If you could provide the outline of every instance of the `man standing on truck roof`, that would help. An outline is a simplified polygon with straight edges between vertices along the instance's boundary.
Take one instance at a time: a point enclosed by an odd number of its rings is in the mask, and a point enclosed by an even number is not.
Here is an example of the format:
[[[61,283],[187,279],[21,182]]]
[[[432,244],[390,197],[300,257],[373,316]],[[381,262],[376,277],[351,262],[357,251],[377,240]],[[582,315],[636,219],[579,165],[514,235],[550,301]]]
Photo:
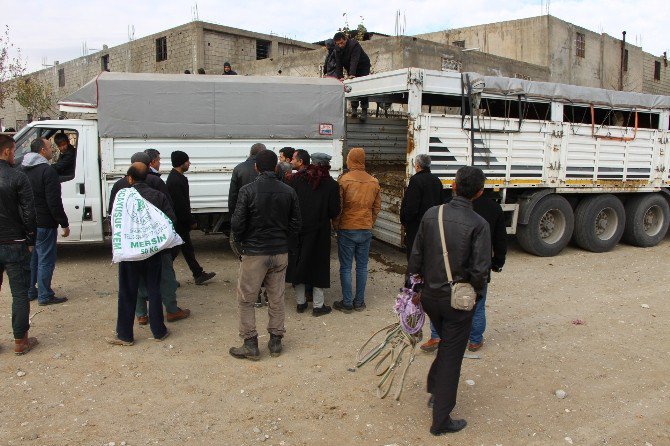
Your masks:
[[[190,169],[190,162],[188,154],[182,151],[174,151],[171,155],[171,159],[173,168],[168,176],[167,183],[167,187],[173,203],[176,216],[175,229],[185,243],[174,248],[172,252],[173,258],[176,258],[181,250],[194,278],[196,285],[201,285],[215,276],[215,272],[205,272],[195,257],[194,248],[190,236],[190,231],[197,228],[197,222],[191,213],[191,208],[188,178],[183,174]]]
[[[405,240],[407,259],[409,260],[413,244],[421,219],[427,210],[443,203],[443,188],[440,179],[430,171],[431,159],[428,154],[418,154],[414,161],[414,166],[416,173],[411,177],[407,188],[404,194],[400,210],[400,220],[405,229]]]
[[[12,297],[11,322],[15,341],[14,352],[18,356],[26,353],[38,343],[36,338],[28,337],[30,305],[28,294],[30,283],[30,272],[31,253],[35,241],[36,221],[34,199],[30,182],[24,173],[13,168],[14,162],[15,144],[14,139],[6,135],[0,135],[0,289],[2,285],[3,273],[6,269]]]
[[[337,70],[340,72],[345,69],[349,78],[365,76],[370,75],[371,63],[369,58],[358,41],[349,37],[344,32],[339,32],[334,35],[333,40],[335,44],[339,49],[337,59]],[[359,120],[365,121],[367,117],[369,102],[367,96],[360,99],[361,111]],[[358,117],[358,110],[359,100],[351,100],[352,112],[352,117]]]
[[[338,181],[340,188],[341,214],[333,221],[333,226],[337,232],[338,254],[340,265],[340,277],[343,299],[332,304],[334,309],[350,314],[352,310],[363,311],[366,307],[364,298],[367,278],[367,270],[369,251],[372,238],[372,228],[381,209],[381,198],[379,181],[365,171],[365,151],[361,148],[352,148],[347,157],[347,167],[349,171],[341,176]],[[356,264],[356,285],[355,296],[352,296],[352,281],[351,270],[355,258]]]
[[[239,320],[239,335],[245,341],[241,347],[234,347],[229,350],[230,354],[237,358],[256,360],[260,359],[254,305],[261,286],[265,285],[269,302],[269,319],[267,329],[270,335],[268,346],[271,356],[279,356],[282,349],[282,339],[284,334],[285,304],[284,294],[289,245],[289,236],[298,232],[301,227],[301,219],[299,203],[295,190],[278,179],[275,173],[277,162],[277,155],[269,150],[264,150],[257,154],[255,164],[260,176],[257,180],[245,186],[240,190],[239,201],[231,220],[232,231],[239,244],[241,255],[241,263],[237,289]]]
[[[478,297],[485,285],[490,266],[491,250],[489,229],[487,222],[472,209],[472,201],[483,194],[485,177],[481,169],[468,166],[459,169],[456,174],[453,189],[456,196],[448,204],[433,207],[424,214],[412,249],[408,267],[409,274],[423,277],[423,287],[421,291],[421,304],[440,334],[441,338],[437,355],[430,369],[427,381],[427,389],[430,394],[429,404],[434,412],[430,433],[437,436],[463,429],[467,424],[465,420],[454,420],[449,416],[455,406],[462,363],[470,332],[474,310],[466,311],[453,308],[451,304],[451,283],[446,280],[447,274],[446,261],[449,265],[454,282],[470,283]],[[443,247],[442,227],[446,236],[446,247]],[[449,258],[443,257],[446,251]]]
[[[237,75],[237,73],[236,72],[232,70],[231,64],[228,62],[224,62],[224,72],[221,74],[226,75]]]
[[[68,219],[63,207],[58,173],[48,164],[53,155],[53,150],[50,142],[43,138],[37,138],[31,144],[31,152],[25,155],[22,162],[22,167],[32,186],[37,224],[37,229],[35,245],[31,261],[31,279],[30,288],[28,293],[30,300],[37,299],[40,306],[59,304],[67,301],[67,297],[56,297],[51,285],[52,278],[56,263],[58,226],[62,228],[62,237],[68,237],[70,232]]]
[[[162,301],[160,292],[163,252],[160,251],[145,259],[136,261],[119,261],[119,284],[116,335],[105,339],[111,345],[130,346],[134,344],[133,326],[139,283],[142,279],[146,285],[149,301],[149,324],[155,341],[162,341],[170,334],[164,322]],[[134,162],[127,171],[128,180],[131,186],[137,190],[141,197],[163,212],[167,218],[174,222],[176,217],[168,198],[162,193],[152,188],[145,182],[148,175],[148,165],[142,162]],[[130,212],[129,207],[122,206],[123,213]]]

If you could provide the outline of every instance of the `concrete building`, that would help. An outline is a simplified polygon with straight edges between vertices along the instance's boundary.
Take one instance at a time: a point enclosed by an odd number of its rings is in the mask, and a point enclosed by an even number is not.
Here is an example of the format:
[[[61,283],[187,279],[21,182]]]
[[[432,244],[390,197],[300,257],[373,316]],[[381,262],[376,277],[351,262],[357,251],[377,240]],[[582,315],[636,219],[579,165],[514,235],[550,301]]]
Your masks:
[[[605,34],[600,34],[548,15],[422,34],[417,37],[431,41],[459,46],[465,49],[473,48],[486,53],[543,66],[549,69],[549,80],[554,82],[611,89],[620,89],[622,83],[623,90],[659,94],[670,94],[670,76],[665,55],[658,57],[645,52],[639,47],[627,42],[622,62],[622,40]]]
[[[312,50],[319,47],[309,43],[198,21],[193,22],[109,48],[105,47],[96,53],[66,62],[27,75],[51,84],[57,100],[74,91],[93,78],[103,70],[131,72],[181,73],[187,70],[195,74],[199,68],[203,68],[208,74],[222,74],[224,62],[228,61],[241,74],[246,74],[238,69],[238,65],[251,61],[269,58],[274,58]],[[28,119],[26,111],[15,101],[7,100],[0,112],[3,124],[7,127],[19,127]],[[44,115],[53,118],[59,116],[55,103],[53,109]]]

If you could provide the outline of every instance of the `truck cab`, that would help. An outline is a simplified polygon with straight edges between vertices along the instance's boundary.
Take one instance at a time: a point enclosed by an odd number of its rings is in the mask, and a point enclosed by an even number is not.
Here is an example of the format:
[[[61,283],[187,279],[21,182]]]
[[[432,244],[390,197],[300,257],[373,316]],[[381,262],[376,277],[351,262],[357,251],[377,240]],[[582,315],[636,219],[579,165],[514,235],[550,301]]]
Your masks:
[[[58,243],[97,242],[103,241],[102,223],[103,219],[100,174],[100,163],[98,143],[97,121],[90,120],[71,119],[73,120],[55,120],[35,121],[30,123],[14,136],[16,143],[15,160],[17,169],[21,165],[24,155],[30,151],[30,145],[36,138],[45,138],[51,141],[54,148],[54,155],[60,155],[53,140],[56,134],[64,133],[76,150],[76,161],[74,177],[61,177],[61,189],[63,205],[70,224],[70,235],[66,238],[62,238],[59,233]]]

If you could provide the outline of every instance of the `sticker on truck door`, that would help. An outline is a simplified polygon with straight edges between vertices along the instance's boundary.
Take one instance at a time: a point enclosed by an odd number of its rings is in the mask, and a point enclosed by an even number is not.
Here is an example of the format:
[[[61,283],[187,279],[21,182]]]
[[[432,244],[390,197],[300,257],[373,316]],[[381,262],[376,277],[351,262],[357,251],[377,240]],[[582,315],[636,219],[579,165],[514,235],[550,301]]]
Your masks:
[[[319,135],[330,136],[334,135],[333,134],[333,124],[324,123],[320,123],[322,124],[319,124]]]

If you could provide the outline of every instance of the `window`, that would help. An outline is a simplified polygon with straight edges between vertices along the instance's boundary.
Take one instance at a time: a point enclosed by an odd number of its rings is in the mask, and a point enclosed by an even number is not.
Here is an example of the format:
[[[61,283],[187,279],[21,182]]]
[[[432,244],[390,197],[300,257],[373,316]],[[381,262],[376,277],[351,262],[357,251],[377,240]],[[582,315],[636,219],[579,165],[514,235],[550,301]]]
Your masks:
[[[62,68],[58,70],[58,83],[59,87],[64,87],[65,85],[65,75],[64,68]]]
[[[262,40],[257,40],[256,43],[256,60],[259,60],[268,58],[270,54],[270,50],[271,42]]]
[[[458,40],[453,42],[453,45],[461,48],[465,48],[465,40]]]
[[[625,51],[624,49],[623,67],[623,71],[626,72],[628,71],[628,59],[629,53],[627,49]]]
[[[654,64],[654,80],[660,80],[661,78],[661,62],[659,61],[655,61]]]
[[[156,40],[156,61],[159,62],[167,60],[168,55],[167,54],[167,39],[166,37],[162,37],[157,39]]]
[[[108,55],[103,55],[101,58],[101,67],[102,71],[109,71],[109,55],[107,54]]]
[[[585,34],[581,33],[577,32],[579,33],[576,33],[576,56],[579,57],[584,58],[585,56],[585,46],[586,42],[585,38]]]

